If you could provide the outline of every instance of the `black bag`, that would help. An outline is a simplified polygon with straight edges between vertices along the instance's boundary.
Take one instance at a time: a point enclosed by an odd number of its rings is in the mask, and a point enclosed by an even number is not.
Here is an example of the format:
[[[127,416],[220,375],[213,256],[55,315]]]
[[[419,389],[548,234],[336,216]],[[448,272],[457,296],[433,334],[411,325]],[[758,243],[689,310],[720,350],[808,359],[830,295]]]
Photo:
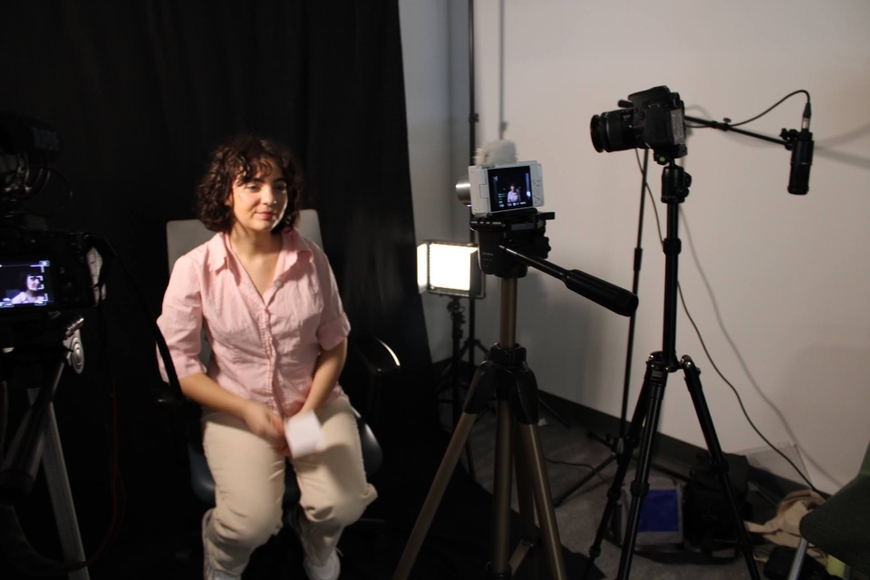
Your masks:
[[[690,472],[690,478],[684,489],[684,531],[686,541],[712,559],[721,560],[735,559],[739,553],[738,538],[727,496],[721,485],[717,474],[713,472],[709,453],[700,453],[697,462]],[[740,524],[751,518],[751,507],[747,500],[749,463],[745,456],[725,454],[728,467],[728,474],[742,520]]]

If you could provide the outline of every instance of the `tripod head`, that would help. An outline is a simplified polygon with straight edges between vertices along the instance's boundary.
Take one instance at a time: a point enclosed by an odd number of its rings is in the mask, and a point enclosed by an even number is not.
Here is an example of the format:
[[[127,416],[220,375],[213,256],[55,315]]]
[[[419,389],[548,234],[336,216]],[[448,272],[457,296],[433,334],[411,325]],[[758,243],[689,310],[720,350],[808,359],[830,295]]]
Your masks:
[[[507,252],[508,248],[542,259],[547,257],[550,249],[549,240],[545,235],[546,221],[555,218],[554,212],[539,213],[536,209],[472,217],[470,228],[478,233],[479,241],[479,258],[482,271],[486,274],[494,275],[504,279],[513,279],[523,277],[527,274],[528,266],[516,260]]]
[[[549,241],[544,235],[547,220],[554,219],[554,212],[540,213],[535,209],[525,211],[476,217],[471,220],[471,229],[478,232],[480,249],[478,253],[481,267],[484,273],[495,275],[504,279],[514,279],[526,276],[529,266],[563,281],[569,289],[620,315],[629,316],[637,309],[638,297],[633,293],[576,269],[569,271],[545,260],[550,250]]]
[[[692,180],[691,176],[680,166],[676,164],[674,160],[670,159],[662,172],[662,194],[661,201],[665,203],[682,203],[688,195]]]

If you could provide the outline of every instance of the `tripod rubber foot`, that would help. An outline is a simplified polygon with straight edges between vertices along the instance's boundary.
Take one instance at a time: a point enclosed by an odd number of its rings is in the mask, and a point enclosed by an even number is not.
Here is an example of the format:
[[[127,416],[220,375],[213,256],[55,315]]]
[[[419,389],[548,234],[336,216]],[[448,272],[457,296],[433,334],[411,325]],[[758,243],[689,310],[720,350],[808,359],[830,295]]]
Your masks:
[[[509,566],[507,571],[502,573],[496,573],[491,570],[491,563],[487,564],[487,569],[486,573],[487,579],[496,580],[510,580],[512,576],[512,573]]]

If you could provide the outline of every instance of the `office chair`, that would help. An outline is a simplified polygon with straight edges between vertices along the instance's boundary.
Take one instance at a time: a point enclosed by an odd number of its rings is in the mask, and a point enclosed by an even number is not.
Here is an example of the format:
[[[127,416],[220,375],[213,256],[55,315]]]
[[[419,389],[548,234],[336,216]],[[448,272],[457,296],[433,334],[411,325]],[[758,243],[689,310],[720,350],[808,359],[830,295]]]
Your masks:
[[[359,360],[369,376],[368,393],[368,411],[374,415],[377,411],[371,404],[377,400],[378,383],[380,379],[398,371],[400,367],[399,359],[386,344],[374,337],[351,337],[349,341],[348,356]],[[181,403],[187,418],[186,435],[191,484],[195,496],[208,506],[215,506],[215,485],[203,451],[199,418],[198,405],[185,399]],[[215,236],[198,219],[169,221],[167,225],[167,247],[170,270],[180,256]],[[365,471],[369,479],[378,471],[383,459],[383,452],[371,429],[358,411],[354,409],[362,447]],[[301,211],[296,228],[302,235],[322,246],[317,210],[307,209]],[[300,495],[292,465],[288,461],[285,471],[285,490],[283,505],[285,523],[292,510],[298,503]],[[211,353],[208,343],[204,339],[200,356],[206,365]],[[352,386],[345,389],[351,398]]]
[[[801,539],[787,580],[799,580],[804,558],[809,543],[844,563],[846,567],[844,578],[848,580],[854,570],[870,576],[870,446],[869,444],[858,476],[820,505],[802,517],[799,526]]]

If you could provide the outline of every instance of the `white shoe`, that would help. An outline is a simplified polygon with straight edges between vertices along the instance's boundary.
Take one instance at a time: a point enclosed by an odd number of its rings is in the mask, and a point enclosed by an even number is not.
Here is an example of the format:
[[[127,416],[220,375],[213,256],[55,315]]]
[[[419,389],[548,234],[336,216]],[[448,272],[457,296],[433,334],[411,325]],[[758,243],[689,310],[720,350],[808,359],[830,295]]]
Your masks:
[[[241,580],[241,575],[234,575],[214,569],[209,561],[205,547],[206,543],[205,532],[212,510],[208,510],[204,515],[202,521],[202,538],[204,554],[203,567],[203,576],[204,580]]]
[[[340,562],[339,557],[340,553],[337,549],[332,552],[323,565],[319,566],[314,565],[306,553],[303,562],[303,567],[309,580],[334,580],[338,579],[340,572]],[[303,539],[304,533],[301,520],[306,517],[303,512],[297,504],[285,517],[285,523],[289,525],[300,539],[304,554],[306,547],[306,541]]]
[[[314,566],[306,555],[303,562],[303,567],[309,579],[310,580],[338,580],[340,572],[340,562],[337,550],[334,550],[322,566]]]

